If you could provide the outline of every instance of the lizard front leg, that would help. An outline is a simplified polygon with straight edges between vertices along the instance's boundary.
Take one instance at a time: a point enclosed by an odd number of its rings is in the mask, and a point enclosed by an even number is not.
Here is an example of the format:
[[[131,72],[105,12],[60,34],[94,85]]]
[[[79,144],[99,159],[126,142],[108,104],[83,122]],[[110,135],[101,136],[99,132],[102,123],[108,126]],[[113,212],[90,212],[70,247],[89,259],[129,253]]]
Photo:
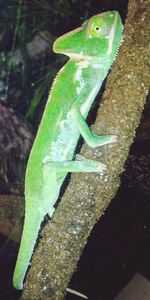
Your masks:
[[[91,131],[85,120],[80,111],[79,105],[75,101],[72,106],[71,111],[71,115],[73,119],[73,120],[77,127],[80,133],[83,137],[86,142],[89,146],[94,148],[100,146],[115,142],[117,141],[117,136],[115,135],[102,135],[100,136],[93,133]]]

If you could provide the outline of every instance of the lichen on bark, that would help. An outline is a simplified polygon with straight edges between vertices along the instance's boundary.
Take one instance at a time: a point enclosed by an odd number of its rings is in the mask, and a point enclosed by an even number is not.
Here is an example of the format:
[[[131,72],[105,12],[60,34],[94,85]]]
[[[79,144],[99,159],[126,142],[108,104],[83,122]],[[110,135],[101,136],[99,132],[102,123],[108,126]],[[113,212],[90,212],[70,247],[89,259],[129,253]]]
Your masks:
[[[128,14],[125,26],[124,37],[124,41],[121,47],[115,63],[108,78],[105,90],[95,123],[92,130],[98,134],[117,134],[118,138],[118,142],[110,146],[106,146],[96,149],[90,149],[87,145],[83,145],[80,153],[86,157],[102,161],[108,166],[106,175],[102,177],[98,174],[73,174],[69,184],[52,220],[48,222],[41,234],[42,236],[34,256],[21,299],[24,300],[44,299],[55,300],[60,300],[64,299],[67,287],[82,252],[92,229],[94,225],[103,213],[115,195],[120,183],[119,176],[124,168],[124,164],[128,154],[130,146],[135,136],[135,132],[140,120],[148,92],[149,82],[150,77],[148,68],[149,54],[148,44],[149,38],[149,16],[148,12],[149,4],[149,0],[129,0],[128,9]]]

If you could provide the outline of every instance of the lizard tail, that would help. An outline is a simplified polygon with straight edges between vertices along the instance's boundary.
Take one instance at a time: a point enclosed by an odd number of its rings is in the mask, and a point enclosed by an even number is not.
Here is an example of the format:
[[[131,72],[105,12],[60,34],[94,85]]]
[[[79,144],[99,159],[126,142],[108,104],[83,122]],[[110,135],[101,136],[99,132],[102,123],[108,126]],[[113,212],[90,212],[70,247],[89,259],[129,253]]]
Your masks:
[[[13,277],[13,284],[15,288],[19,290],[23,289],[23,282],[31,259],[36,242],[40,228],[41,222],[44,220],[39,215],[36,217],[32,215],[32,216],[25,218],[25,220],[22,237],[17,260]]]

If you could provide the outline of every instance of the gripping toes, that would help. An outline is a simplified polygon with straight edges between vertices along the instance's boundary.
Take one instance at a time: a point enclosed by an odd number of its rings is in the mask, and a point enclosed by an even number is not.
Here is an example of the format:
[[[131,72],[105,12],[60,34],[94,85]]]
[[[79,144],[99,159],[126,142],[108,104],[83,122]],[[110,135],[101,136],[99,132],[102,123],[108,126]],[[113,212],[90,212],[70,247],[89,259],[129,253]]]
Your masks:
[[[96,172],[100,173],[102,175],[106,172],[107,168],[108,167],[104,164],[99,162],[97,162],[97,168]]]
[[[117,135],[112,135],[111,138],[110,143],[116,143],[117,141]]]

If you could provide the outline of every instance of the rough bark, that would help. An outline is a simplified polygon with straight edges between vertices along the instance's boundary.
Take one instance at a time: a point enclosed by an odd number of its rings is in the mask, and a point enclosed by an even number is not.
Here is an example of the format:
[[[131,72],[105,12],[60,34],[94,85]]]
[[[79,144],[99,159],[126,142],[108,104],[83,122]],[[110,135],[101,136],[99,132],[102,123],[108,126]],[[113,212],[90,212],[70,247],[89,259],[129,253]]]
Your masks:
[[[148,11],[150,0],[129,0],[128,10],[128,14],[125,26],[125,34],[124,41],[120,49],[118,56],[107,81],[106,88],[95,123],[92,130],[98,134],[118,134],[118,142],[111,146],[106,146],[96,149],[91,149],[86,145],[82,145],[81,154],[88,158],[99,160],[107,164],[108,167],[106,175],[102,177],[98,174],[73,174],[61,202],[56,211],[52,220],[47,224],[42,232],[42,238],[33,258],[31,267],[27,279],[21,299],[28,300],[40,299],[43,300],[64,300],[66,288],[75,269],[78,261],[92,229],[94,225],[104,212],[114,196],[119,186],[120,182],[119,176],[123,170],[125,161],[128,155],[130,146],[135,136],[135,131],[139,123],[148,92],[149,78],[149,72],[148,65],[149,57],[148,40],[150,35],[148,31],[149,25],[149,16]]]

